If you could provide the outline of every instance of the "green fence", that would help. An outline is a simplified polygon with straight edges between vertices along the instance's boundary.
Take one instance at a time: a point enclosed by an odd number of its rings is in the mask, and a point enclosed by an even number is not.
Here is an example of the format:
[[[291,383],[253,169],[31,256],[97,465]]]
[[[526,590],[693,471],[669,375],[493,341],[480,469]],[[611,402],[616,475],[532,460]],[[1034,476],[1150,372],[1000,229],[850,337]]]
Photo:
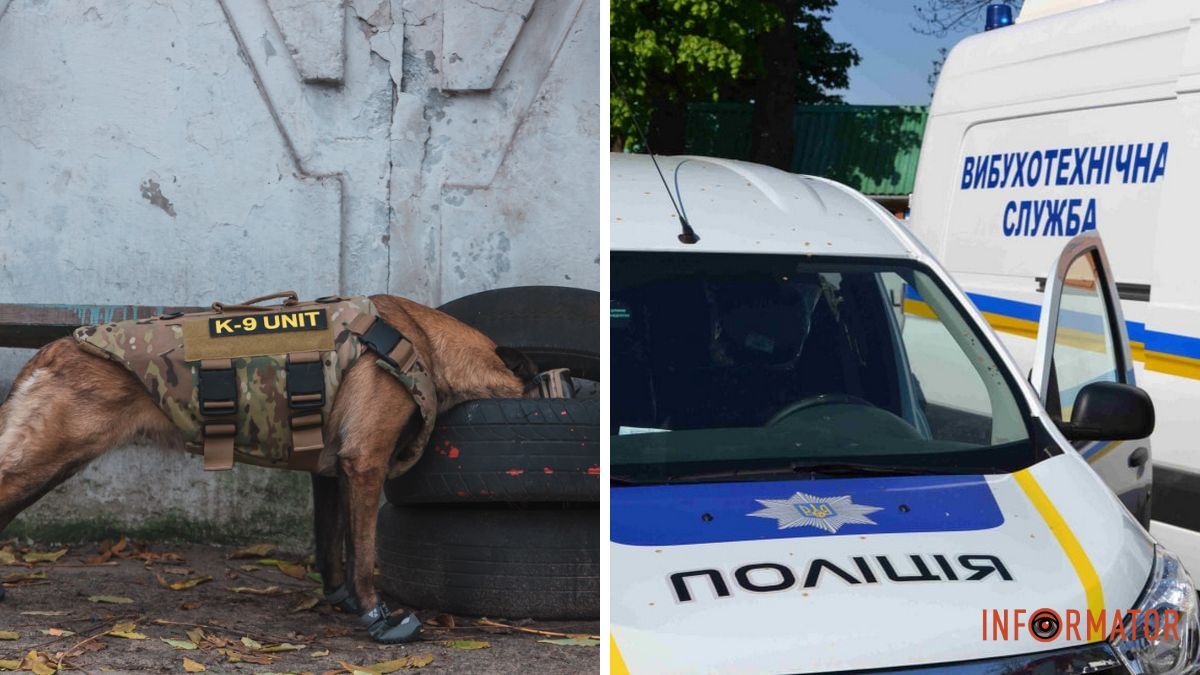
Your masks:
[[[912,191],[927,112],[923,107],[827,105],[796,106],[794,120],[796,138],[791,165],[792,171],[826,177],[842,182],[870,195],[907,195]],[[753,103],[693,103],[688,106],[686,144],[687,153],[747,160],[751,158]]]

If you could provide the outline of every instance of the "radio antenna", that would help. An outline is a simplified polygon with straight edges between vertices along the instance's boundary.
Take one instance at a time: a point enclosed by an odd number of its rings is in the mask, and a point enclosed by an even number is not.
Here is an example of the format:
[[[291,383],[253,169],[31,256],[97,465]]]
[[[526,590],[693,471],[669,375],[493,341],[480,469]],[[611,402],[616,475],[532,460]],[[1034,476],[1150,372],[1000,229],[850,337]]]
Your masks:
[[[696,244],[700,238],[693,229],[676,199],[667,182],[649,142],[647,135],[629,98],[616,76],[615,72],[609,71],[614,89],[618,90],[618,96],[623,99],[629,108],[632,121],[647,152],[659,176],[665,190],[679,219],[681,227],[681,232],[678,236],[678,240],[685,244]],[[678,166],[675,175],[676,190],[678,191]],[[683,202],[680,196],[679,202]]]

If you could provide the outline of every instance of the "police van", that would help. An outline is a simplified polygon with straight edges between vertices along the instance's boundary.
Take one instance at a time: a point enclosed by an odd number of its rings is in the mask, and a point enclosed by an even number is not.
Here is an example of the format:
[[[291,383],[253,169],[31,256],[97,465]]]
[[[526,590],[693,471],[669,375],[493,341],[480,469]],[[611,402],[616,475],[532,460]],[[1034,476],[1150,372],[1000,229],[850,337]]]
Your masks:
[[[649,157],[617,154],[611,161],[610,374],[610,662],[614,672],[819,672],[916,667],[918,672],[1188,673],[1197,663],[1200,636],[1195,587],[1176,556],[1156,542],[1118,495],[1127,492],[1126,467],[1112,473],[1078,453],[1074,444],[1100,439],[1142,447],[1154,426],[1154,403],[1135,383],[1118,288],[1099,235],[1090,231],[1056,241],[1056,259],[1046,273],[1032,385],[974,303],[930,252],[882,208],[841,184],[745,163],[696,157],[659,158],[663,177]],[[1081,383],[1064,415],[1059,385],[1111,349],[1119,376]]]
[[[946,59],[931,106],[911,205],[911,230],[939,258],[1002,339],[1019,366],[1048,397],[1047,408],[1054,419],[1065,419],[1086,384],[1101,381],[1135,383],[1151,394],[1158,412],[1152,459],[1150,442],[1098,438],[1074,443],[1079,454],[1109,480],[1127,508],[1194,571],[1200,571],[1200,260],[1196,254],[1200,188],[1200,2],[1147,0],[1027,0],[1014,24],[961,40]],[[1101,233],[1113,265],[1112,283],[1124,320],[1099,332],[1059,332],[1050,362],[1036,348],[1045,325],[1046,277],[1064,243],[1080,233]],[[1108,302],[1100,282],[1087,302]],[[1067,286],[1083,297],[1090,287],[1084,282]],[[1131,351],[1117,344],[1120,332],[1128,335]],[[1093,335],[1094,345],[1079,344],[1080,335]]]

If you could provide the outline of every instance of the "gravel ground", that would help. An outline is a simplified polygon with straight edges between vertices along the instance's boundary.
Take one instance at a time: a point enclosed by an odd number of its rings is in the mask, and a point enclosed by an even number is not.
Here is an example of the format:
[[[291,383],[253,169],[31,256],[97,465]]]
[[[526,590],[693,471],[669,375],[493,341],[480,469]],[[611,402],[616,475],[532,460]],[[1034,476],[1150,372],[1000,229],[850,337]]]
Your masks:
[[[346,666],[366,667],[406,659],[372,671],[389,672],[398,666],[438,672],[483,673],[596,673],[599,669],[599,647],[550,644],[540,640],[562,639],[544,632],[596,636],[599,628],[596,622],[534,622],[517,619],[495,619],[509,627],[482,626],[479,619],[447,616],[430,610],[417,612],[427,627],[422,641],[404,646],[383,646],[372,643],[354,619],[321,604],[305,609],[314,600],[318,585],[307,577],[303,561],[281,555],[283,565],[259,555],[242,559],[229,559],[237,549],[228,547],[115,544],[77,544],[56,560],[26,563],[29,553],[56,553],[65,547],[0,542],[0,575],[9,596],[0,603],[0,667],[50,671],[34,661],[91,672],[112,671],[183,672],[186,658],[214,672],[346,672]],[[212,579],[179,591],[166,587],[205,577]],[[196,649],[180,649],[162,640],[180,640]],[[301,646],[293,651],[271,651],[275,645]],[[254,594],[244,589],[269,590],[269,594]]]

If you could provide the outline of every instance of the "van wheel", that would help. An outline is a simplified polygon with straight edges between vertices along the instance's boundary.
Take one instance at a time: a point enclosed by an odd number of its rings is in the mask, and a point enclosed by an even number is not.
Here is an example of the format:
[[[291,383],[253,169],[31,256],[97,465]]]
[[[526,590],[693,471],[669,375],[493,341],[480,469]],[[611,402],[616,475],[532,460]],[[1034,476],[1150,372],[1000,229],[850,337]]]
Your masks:
[[[569,368],[574,376],[585,380],[600,381],[599,339],[600,331],[599,293],[593,291],[568,287],[546,286],[525,286],[496,289],[469,295],[444,304],[438,309],[481,331],[499,345],[522,350],[542,371],[557,368]]]
[[[598,399],[485,399],[466,402],[440,416],[422,459],[406,473],[385,483],[385,495],[392,504],[499,502],[598,502],[600,494],[599,466],[600,412]]]
[[[377,539],[380,588],[406,606],[472,616],[514,619],[532,618],[545,620],[594,619],[599,618],[599,505],[583,506],[541,505],[535,508],[460,506],[397,507],[386,503],[379,512]]]

